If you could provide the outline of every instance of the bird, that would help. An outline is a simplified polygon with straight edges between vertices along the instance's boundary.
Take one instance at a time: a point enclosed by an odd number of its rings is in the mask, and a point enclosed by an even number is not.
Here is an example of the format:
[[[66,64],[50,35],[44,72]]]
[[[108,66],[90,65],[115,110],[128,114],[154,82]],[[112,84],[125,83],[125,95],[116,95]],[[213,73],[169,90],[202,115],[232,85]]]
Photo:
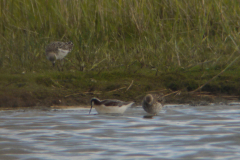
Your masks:
[[[62,60],[68,53],[72,51],[74,45],[71,41],[67,42],[54,41],[47,45],[46,49],[45,50],[47,59],[52,62],[54,68],[56,60]]]
[[[163,96],[154,95],[150,94],[147,94],[144,98],[142,104],[143,109],[148,113],[150,114],[157,115],[162,108],[163,106],[164,101]]]
[[[100,114],[115,114],[113,113],[119,114],[123,114],[126,110],[128,108],[136,102],[125,102],[120,100],[110,99],[102,100],[102,101],[97,98],[92,98],[90,104],[91,102],[91,107],[89,113],[89,115],[94,104],[96,111]]]

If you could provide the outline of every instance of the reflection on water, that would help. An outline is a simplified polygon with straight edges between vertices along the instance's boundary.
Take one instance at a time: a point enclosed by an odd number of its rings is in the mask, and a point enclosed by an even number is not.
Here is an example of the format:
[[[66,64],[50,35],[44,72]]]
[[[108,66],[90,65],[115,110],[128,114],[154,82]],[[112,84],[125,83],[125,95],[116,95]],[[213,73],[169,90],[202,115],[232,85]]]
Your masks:
[[[192,159],[236,159],[240,158],[240,105],[218,106],[201,106],[195,107],[179,105],[169,105],[164,108],[158,116],[151,117],[147,116],[141,107],[133,108],[129,108],[124,115],[93,115],[98,113],[94,110],[90,116],[88,108],[70,108],[45,111],[39,109],[4,111],[0,111],[0,159],[80,159],[117,159]]]

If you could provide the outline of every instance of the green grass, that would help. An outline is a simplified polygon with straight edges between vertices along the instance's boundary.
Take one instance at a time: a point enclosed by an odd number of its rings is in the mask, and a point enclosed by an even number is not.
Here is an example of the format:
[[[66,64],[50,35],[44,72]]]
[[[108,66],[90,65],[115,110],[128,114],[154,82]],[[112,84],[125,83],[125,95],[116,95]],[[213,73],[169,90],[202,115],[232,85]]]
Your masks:
[[[44,53],[45,46],[51,41],[57,40],[64,41],[73,41],[75,45],[73,51],[67,56],[68,60],[65,64],[67,69],[86,71],[93,69],[96,70],[103,70],[116,68],[123,65],[128,71],[133,63],[139,63],[141,67],[154,68],[164,71],[171,71],[180,67],[185,68],[202,62],[211,61],[217,65],[223,65],[229,63],[238,56],[239,34],[239,26],[240,2],[224,0],[216,1],[193,0],[191,1],[167,0],[157,1],[159,0],[142,1],[132,0],[128,1],[120,0],[91,1],[83,0],[60,1],[50,0],[46,1],[34,0],[29,1],[13,0],[1,0],[0,27],[0,70],[15,73],[23,71],[28,71],[43,72],[52,67],[46,59]]]

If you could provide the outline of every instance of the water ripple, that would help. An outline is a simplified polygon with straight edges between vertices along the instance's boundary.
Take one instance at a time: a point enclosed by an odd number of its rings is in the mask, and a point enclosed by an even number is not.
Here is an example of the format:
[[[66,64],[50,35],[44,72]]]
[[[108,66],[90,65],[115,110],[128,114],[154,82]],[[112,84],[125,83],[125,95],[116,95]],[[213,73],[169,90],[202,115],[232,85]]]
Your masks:
[[[88,114],[89,109],[79,108],[56,109],[48,111],[38,110],[22,110],[0,111],[0,159],[80,159],[119,159],[240,159],[240,129],[239,125],[240,119],[240,106],[236,105],[224,106],[201,106],[195,107],[180,105],[170,105],[165,107],[158,115],[151,118],[145,118],[146,113],[139,107],[128,109],[124,115],[93,115],[97,113],[94,109],[91,115]]]

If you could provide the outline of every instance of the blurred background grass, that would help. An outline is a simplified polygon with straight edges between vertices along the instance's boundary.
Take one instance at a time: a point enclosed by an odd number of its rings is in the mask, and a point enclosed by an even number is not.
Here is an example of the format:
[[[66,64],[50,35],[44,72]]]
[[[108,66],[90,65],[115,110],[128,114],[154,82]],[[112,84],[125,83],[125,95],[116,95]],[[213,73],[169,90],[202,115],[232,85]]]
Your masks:
[[[85,71],[94,70],[99,72],[123,68],[125,70],[135,72],[144,68],[167,72],[179,69],[188,69],[193,68],[197,65],[207,68],[215,68],[222,69],[239,55],[239,46],[240,1],[235,0],[231,1],[227,0],[117,0],[6,0],[0,0],[0,72],[5,73],[40,72],[44,72],[52,69],[51,63],[45,58],[45,46],[52,41],[72,41],[74,44],[74,50],[66,57],[65,68],[70,71]],[[238,63],[235,63],[235,67],[238,67]]]

